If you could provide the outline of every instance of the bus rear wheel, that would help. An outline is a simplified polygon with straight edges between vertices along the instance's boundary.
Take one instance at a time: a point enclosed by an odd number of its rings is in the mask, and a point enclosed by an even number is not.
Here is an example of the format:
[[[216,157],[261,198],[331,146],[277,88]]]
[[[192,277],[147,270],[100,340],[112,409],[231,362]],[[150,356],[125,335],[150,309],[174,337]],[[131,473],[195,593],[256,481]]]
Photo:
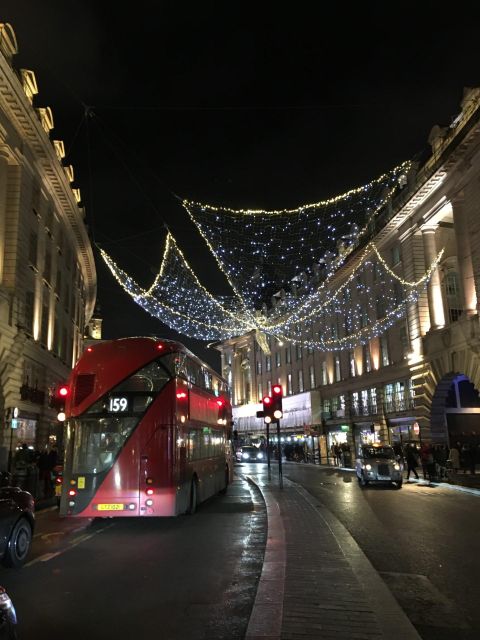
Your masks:
[[[190,496],[189,506],[187,512],[190,516],[196,513],[198,502],[198,491],[197,482],[196,478],[193,478],[191,483]]]

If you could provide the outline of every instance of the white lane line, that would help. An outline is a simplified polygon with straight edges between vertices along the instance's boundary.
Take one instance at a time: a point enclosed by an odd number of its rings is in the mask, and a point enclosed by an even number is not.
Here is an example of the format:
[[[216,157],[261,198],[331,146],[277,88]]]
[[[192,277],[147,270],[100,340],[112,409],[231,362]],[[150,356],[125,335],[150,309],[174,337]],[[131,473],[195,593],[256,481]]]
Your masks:
[[[63,554],[67,551],[84,542],[90,539],[109,528],[113,526],[116,523],[111,523],[99,530],[79,537],[70,543],[66,548],[61,550],[57,552],[44,554],[32,560],[24,565],[24,568],[31,566],[39,562],[46,562],[54,558]]]

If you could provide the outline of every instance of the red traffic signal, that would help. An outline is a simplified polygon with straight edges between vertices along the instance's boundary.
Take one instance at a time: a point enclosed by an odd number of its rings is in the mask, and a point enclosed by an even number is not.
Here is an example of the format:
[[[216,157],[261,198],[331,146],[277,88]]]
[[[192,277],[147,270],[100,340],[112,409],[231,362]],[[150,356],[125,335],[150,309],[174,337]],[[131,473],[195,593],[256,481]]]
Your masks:
[[[67,385],[63,385],[59,387],[58,391],[58,395],[62,398],[66,398],[69,394],[69,388]]]
[[[263,399],[263,405],[264,421],[267,423],[271,423],[273,418],[273,407],[272,398],[269,396],[264,396]]]
[[[283,409],[282,405],[283,391],[281,385],[274,385],[273,388],[272,409],[273,419],[278,420],[283,417]]]

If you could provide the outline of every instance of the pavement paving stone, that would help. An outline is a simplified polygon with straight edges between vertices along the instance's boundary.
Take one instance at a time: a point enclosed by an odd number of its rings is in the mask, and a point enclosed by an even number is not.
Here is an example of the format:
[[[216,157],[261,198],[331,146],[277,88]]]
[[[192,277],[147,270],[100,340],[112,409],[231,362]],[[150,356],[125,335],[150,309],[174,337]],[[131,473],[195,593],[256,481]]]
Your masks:
[[[325,514],[318,509],[315,499],[306,498],[298,486],[286,480],[282,491],[274,482],[268,483],[264,477],[253,475],[253,479],[265,497],[270,527],[270,514],[274,514],[274,536],[268,535],[266,554],[271,559],[272,548],[269,544],[275,538],[277,563],[268,563],[275,567],[272,578],[281,575],[282,542],[284,546],[285,577],[281,626],[277,640],[327,640],[331,638],[337,640],[394,640],[397,624],[402,621],[403,614],[397,604],[388,603],[387,614],[391,609],[394,613],[387,630],[380,608],[364,588],[365,560],[352,538],[351,544],[345,537],[345,532],[338,529],[325,519]],[[404,637],[413,638],[419,637],[412,628],[404,627],[408,631]],[[263,628],[259,636],[266,639],[268,630]],[[376,583],[380,600],[385,595]],[[378,576],[371,566],[370,579]],[[282,522],[283,526],[282,535],[277,535]],[[269,595],[263,592],[263,603]],[[265,567],[267,575],[272,569]],[[253,634],[248,636],[249,640],[253,640]]]

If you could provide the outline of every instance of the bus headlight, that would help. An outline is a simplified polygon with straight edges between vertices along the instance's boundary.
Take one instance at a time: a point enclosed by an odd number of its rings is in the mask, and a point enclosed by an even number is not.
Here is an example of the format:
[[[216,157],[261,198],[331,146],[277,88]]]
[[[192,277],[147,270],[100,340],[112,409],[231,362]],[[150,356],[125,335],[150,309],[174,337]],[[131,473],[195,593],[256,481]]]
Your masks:
[[[243,452],[245,453],[242,453],[242,458],[244,459],[248,459],[250,457],[248,453],[247,452]]]
[[[263,460],[263,452],[262,454],[261,452],[257,454],[257,459],[261,460],[262,458]]]

